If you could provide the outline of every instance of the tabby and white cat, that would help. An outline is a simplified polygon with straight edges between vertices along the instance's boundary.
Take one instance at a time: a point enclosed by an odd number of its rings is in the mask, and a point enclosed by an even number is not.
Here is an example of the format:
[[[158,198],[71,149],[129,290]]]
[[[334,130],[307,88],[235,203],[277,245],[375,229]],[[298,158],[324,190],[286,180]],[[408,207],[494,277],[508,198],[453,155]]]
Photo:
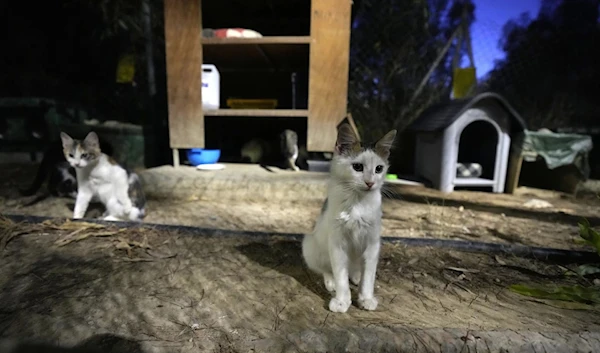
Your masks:
[[[101,151],[97,134],[91,131],[83,141],[73,139],[67,134],[61,131],[61,137],[65,158],[76,171],[78,189],[73,218],[78,219],[83,218],[90,202],[94,197],[107,208],[103,219],[112,221],[121,220],[127,220],[138,221],[144,218],[146,200],[138,176],[134,173],[129,172],[112,159]]]
[[[349,280],[359,286],[358,306],[366,310],[375,310],[378,302],[374,295],[374,286],[380,247],[382,187],[389,165],[388,159],[396,134],[396,130],[390,131],[372,146],[362,146],[349,124],[344,124],[339,127],[334,156],[332,159],[326,199],[312,234],[305,235],[302,245],[303,258],[311,270],[323,275],[326,288],[331,292],[335,291],[335,296],[329,301],[329,309],[333,312],[346,312],[352,303]]]
[[[257,163],[267,170],[272,171],[268,166],[274,166],[283,169],[290,169],[298,172],[301,168],[308,169],[306,161],[307,158],[305,149],[298,144],[298,136],[296,132],[287,128],[279,134],[277,139],[269,139],[269,141],[257,138],[249,141],[243,145],[240,151],[241,157],[241,162],[248,163]]]

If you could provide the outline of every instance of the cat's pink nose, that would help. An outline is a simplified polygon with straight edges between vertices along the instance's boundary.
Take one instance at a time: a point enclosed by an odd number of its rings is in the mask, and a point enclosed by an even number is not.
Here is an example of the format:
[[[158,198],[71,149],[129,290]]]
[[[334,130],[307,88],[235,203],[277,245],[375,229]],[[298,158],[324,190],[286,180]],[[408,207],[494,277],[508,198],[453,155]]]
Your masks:
[[[369,189],[375,184],[372,182],[365,182],[365,183]]]

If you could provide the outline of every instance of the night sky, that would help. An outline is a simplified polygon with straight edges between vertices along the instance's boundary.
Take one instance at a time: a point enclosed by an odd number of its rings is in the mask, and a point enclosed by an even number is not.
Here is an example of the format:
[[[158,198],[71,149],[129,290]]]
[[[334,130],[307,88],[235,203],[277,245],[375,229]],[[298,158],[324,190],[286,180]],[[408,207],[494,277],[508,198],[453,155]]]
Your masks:
[[[476,21],[472,26],[471,31],[477,76],[481,77],[488,73],[494,66],[494,60],[502,59],[504,54],[498,47],[498,42],[502,35],[502,29],[504,25],[508,20],[518,18],[522,12],[529,12],[532,18],[536,17],[542,0],[474,0],[476,7]]]

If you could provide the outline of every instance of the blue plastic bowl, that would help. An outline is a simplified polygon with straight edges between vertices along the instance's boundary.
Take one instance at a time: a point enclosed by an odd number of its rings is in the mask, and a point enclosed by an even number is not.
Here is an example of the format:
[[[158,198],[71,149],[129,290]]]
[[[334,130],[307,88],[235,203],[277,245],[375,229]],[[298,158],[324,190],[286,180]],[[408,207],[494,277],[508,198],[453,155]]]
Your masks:
[[[205,164],[214,164],[219,160],[221,152],[219,149],[208,150],[208,149],[195,148],[187,151],[187,157],[189,162],[194,166]]]

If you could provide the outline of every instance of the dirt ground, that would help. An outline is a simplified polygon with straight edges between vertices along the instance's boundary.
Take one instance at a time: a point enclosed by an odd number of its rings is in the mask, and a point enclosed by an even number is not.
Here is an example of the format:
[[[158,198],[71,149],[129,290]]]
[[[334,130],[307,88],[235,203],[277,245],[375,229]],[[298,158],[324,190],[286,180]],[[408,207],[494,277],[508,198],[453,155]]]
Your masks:
[[[384,200],[383,235],[390,237],[436,238],[528,245],[569,249],[581,249],[577,224],[584,216],[594,225],[600,225],[600,201],[594,197],[576,199],[569,195],[525,188],[519,189],[516,195],[499,195],[483,192],[457,191],[447,196],[423,187],[390,187],[387,192],[393,197]],[[220,172],[201,172],[188,168],[178,172],[169,167],[141,173],[148,198],[148,215],[144,221],[151,223],[172,224],[235,230],[274,232],[295,234],[310,232],[321,207],[325,193],[325,177],[306,177],[311,173],[297,174],[290,172],[268,179],[271,175],[257,166],[251,172],[227,183],[218,182]],[[49,198],[30,206],[24,205],[32,199],[19,197],[16,187],[26,185],[33,177],[34,166],[5,165],[0,180],[0,213],[61,217],[71,217],[74,200],[69,199]],[[527,202],[534,199],[549,201],[552,207],[537,209],[525,206]],[[88,213],[88,217],[99,216],[100,210],[96,209]]]
[[[532,352],[538,349],[557,352],[596,351],[600,348],[599,319],[597,309],[567,310],[560,303],[528,299],[506,290],[508,284],[537,283],[573,284],[575,279],[564,279],[558,265],[510,257],[503,257],[385,244],[382,250],[375,291],[381,305],[372,313],[353,306],[346,314],[332,314],[326,308],[329,297],[319,277],[307,270],[301,259],[299,242],[279,237],[259,238],[232,236],[225,230],[216,238],[176,231],[138,228],[121,229],[90,224],[56,221],[43,224],[15,224],[2,219],[0,238],[0,337],[33,342],[31,338],[55,345],[103,348],[107,352],[283,352],[324,351],[497,352]]]
[[[518,283],[572,284],[576,279],[563,277],[559,265],[542,261],[391,244],[384,245],[378,270],[376,294],[381,304],[374,313],[352,307],[346,315],[331,314],[327,309],[328,296],[320,279],[302,264],[299,242],[281,236],[261,237],[239,236],[246,231],[299,234],[311,231],[324,197],[326,175],[299,173],[268,174],[259,168],[245,167],[225,173],[163,167],[140,173],[148,199],[148,215],[144,223],[185,225],[216,229],[210,234],[159,228],[100,228],[84,223],[15,224],[3,219],[0,224],[0,337],[25,341],[38,340],[54,345],[101,348],[108,352],[273,352],[334,351],[481,352],[600,351],[600,335],[597,309],[590,306],[565,308],[565,303],[535,300],[512,293],[506,287]],[[568,249],[584,249],[578,238],[577,222],[584,216],[594,225],[600,225],[600,203],[596,197],[577,199],[567,195],[523,188],[515,195],[494,195],[489,193],[459,191],[446,196],[425,187],[387,187],[383,210],[384,237],[434,238],[530,245]],[[20,197],[16,188],[30,183],[36,167],[32,165],[3,165],[0,175],[0,213],[70,218],[74,200],[49,197],[28,207],[31,198]],[[552,205],[538,210],[526,204],[532,200],[545,200]],[[101,208],[91,208],[88,218],[100,216]],[[0,339],[0,352],[18,352],[3,345]]]

